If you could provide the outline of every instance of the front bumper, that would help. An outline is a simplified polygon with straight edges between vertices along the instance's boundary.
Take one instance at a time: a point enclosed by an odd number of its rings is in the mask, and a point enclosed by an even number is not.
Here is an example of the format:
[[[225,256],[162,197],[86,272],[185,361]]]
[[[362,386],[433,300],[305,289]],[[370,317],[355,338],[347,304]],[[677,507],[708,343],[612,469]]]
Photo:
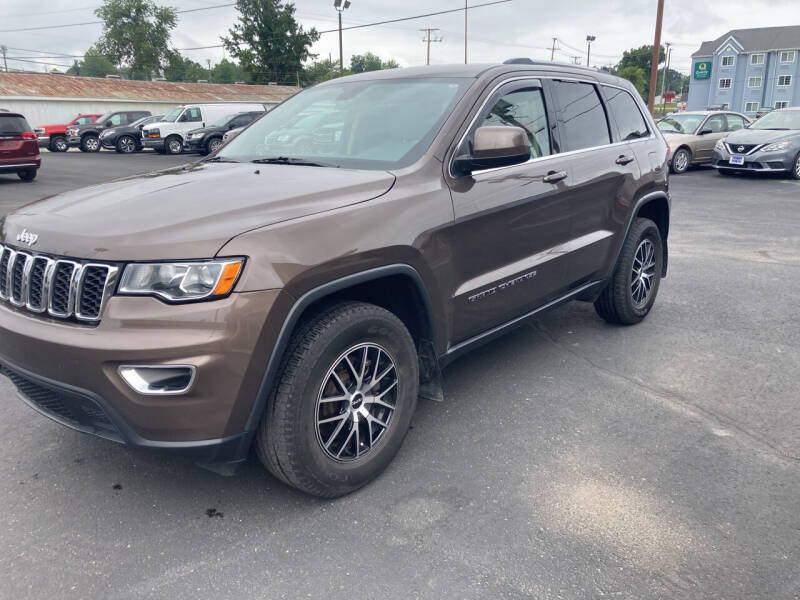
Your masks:
[[[163,149],[165,144],[165,140],[161,138],[142,138],[141,141],[142,147],[146,148],[150,148],[158,150]]]
[[[730,164],[730,159],[732,155],[725,149],[721,150],[715,149],[712,155],[711,165],[715,168],[719,169],[739,171],[772,172],[783,172],[792,170],[797,152],[797,148],[789,148],[791,149],[772,152],[763,152],[759,151],[744,155],[744,165],[734,165]]]
[[[184,151],[191,151],[195,152],[199,151],[205,147],[205,142],[203,137],[198,139],[185,139],[183,143],[183,147]]]
[[[153,298],[117,296],[110,298],[101,321],[96,327],[73,324],[35,315],[3,303],[0,307],[0,372],[12,379],[26,403],[57,421],[78,430],[137,447],[159,448],[191,457],[200,462],[234,461],[246,456],[252,432],[246,430],[274,340],[266,331],[267,319],[282,293],[273,290],[232,294],[223,300],[171,306]],[[194,385],[181,395],[146,395],[133,391],[117,373],[121,364],[155,365],[190,364],[198,368]]]

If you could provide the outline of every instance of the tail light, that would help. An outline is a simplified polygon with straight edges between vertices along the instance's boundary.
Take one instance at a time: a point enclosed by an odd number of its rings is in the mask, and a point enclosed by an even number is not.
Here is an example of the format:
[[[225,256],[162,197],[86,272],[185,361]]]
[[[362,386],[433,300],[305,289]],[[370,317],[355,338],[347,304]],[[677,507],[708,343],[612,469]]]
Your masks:
[[[25,131],[27,132],[22,132],[21,135],[22,139],[31,140],[36,140],[37,138],[36,134],[35,133],[30,131]]]

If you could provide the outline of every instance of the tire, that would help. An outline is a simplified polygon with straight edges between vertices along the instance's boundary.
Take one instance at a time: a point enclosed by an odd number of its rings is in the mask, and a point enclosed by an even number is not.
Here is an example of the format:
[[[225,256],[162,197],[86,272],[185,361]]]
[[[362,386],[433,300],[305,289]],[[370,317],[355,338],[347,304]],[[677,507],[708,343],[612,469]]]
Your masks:
[[[609,323],[629,325],[638,323],[644,319],[650,311],[657,295],[662,271],[663,259],[662,241],[659,229],[652,220],[644,218],[635,218],[621,251],[616,267],[606,287],[594,304],[597,314]],[[644,270],[650,277],[634,277],[640,270],[640,261],[643,257],[646,266]],[[649,281],[649,287],[645,284]]]
[[[183,150],[183,144],[181,138],[178,136],[173,135],[166,138],[164,145],[164,152],[167,154],[174,155],[181,154]]]
[[[208,154],[215,152],[221,148],[223,144],[221,137],[215,137],[211,139],[206,143],[206,150]]]
[[[790,174],[791,177],[796,180],[800,180],[800,152],[795,159],[792,170]]]
[[[35,180],[37,173],[37,169],[30,169],[26,170],[17,172],[19,178],[23,181],[29,182]]]
[[[345,302],[322,311],[301,325],[294,333],[282,361],[275,384],[257,434],[256,449],[261,462],[277,477],[286,483],[310,495],[329,498],[345,495],[363,486],[380,474],[396,455],[408,430],[417,402],[419,380],[418,359],[413,339],[404,325],[395,315],[378,306],[356,302]]]
[[[80,144],[80,149],[85,152],[98,152],[100,149],[100,144],[98,136],[92,135],[86,135],[81,139]]]
[[[69,147],[67,140],[64,136],[57,136],[51,138],[48,144],[48,150],[52,152],[66,152]]]
[[[674,154],[670,163],[670,168],[673,174],[682,174],[686,172],[691,164],[692,156],[690,151],[686,148],[679,148]]]
[[[136,152],[138,148],[135,139],[131,136],[127,135],[123,135],[117,140],[116,145],[116,151],[119,153],[127,154]]]

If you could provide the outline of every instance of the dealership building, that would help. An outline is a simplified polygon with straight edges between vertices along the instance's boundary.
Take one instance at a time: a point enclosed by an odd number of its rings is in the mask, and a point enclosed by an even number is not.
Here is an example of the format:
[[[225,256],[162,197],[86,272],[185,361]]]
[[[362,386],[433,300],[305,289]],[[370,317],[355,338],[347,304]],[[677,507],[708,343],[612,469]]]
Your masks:
[[[32,126],[55,123],[67,123],[79,113],[103,113],[124,110],[146,110],[154,114],[164,114],[176,106],[191,103],[241,102],[246,103],[260,102],[268,106],[277,104],[299,91],[295,86],[193,83],[185,83],[161,81],[142,81],[80,77],[61,74],[17,73],[0,73],[0,108],[24,114]]]
[[[800,76],[800,26],[762,28],[733,30],[712,41],[705,41],[692,56],[692,69],[687,106],[688,110],[701,110],[713,105],[721,105],[729,109],[754,116],[757,110],[800,106],[800,86],[797,81]]]

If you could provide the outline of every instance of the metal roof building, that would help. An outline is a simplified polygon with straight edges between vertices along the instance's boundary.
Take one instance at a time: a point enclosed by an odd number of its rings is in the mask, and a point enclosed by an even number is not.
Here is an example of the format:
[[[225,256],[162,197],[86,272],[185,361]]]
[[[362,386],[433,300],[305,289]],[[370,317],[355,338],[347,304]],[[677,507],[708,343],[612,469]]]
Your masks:
[[[91,78],[56,74],[24,73],[0,73],[0,107],[24,114],[32,125],[69,122],[77,113],[102,113],[117,110],[148,110],[154,114],[163,114],[176,106],[187,103],[248,102],[261,102],[267,105],[274,105],[298,92],[300,88],[292,86],[192,83]]]

